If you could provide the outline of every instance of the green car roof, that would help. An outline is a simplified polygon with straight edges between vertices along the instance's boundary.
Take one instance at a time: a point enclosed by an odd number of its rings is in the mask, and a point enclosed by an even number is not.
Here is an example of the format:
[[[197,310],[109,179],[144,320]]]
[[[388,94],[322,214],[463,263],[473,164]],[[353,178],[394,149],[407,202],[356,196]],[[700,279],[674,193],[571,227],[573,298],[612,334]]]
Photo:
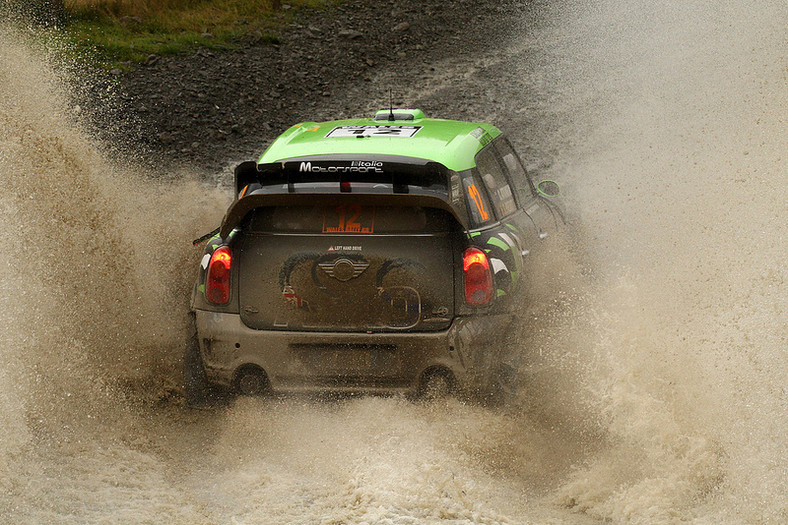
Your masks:
[[[474,155],[502,132],[490,124],[428,118],[419,110],[392,109],[379,111],[374,118],[351,119],[322,122],[306,122],[295,125],[278,137],[261,156],[257,163],[269,163],[318,155],[393,155],[435,161],[454,171],[466,170],[475,166]],[[392,112],[395,120],[389,120]]]

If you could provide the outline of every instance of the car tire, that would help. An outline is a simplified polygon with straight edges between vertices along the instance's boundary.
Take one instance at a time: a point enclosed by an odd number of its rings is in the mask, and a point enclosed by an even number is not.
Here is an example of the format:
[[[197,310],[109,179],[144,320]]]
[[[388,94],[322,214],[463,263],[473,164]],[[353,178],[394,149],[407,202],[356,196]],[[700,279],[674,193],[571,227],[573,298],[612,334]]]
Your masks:
[[[210,385],[207,379],[200,351],[198,337],[194,317],[190,322],[190,332],[186,347],[184,359],[184,389],[186,404],[191,407],[198,407],[203,406],[207,403],[210,389]]]

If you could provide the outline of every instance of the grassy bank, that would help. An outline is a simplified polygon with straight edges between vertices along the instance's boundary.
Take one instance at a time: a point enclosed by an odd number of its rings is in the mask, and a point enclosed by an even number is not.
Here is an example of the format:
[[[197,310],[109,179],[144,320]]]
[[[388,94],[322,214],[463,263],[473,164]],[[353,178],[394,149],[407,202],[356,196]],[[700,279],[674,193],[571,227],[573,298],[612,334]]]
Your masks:
[[[286,0],[279,2],[275,0],[65,0],[65,28],[68,36],[80,51],[85,49],[108,67],[128,67],[135,62],[147,61],[150,55],[167,55],[191,52],[200,47],[219,49],[230,48],[246,41],[276,42],[278,29],[284,24],[293,20],[299,10],[305,7],[317,7],[335,3],[339,0]]]

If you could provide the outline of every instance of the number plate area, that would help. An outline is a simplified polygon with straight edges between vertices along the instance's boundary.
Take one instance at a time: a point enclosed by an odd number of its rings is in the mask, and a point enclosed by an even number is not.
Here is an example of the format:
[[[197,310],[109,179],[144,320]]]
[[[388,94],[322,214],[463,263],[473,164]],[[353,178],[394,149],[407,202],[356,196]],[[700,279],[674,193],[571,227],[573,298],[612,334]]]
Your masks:
[[[324,208],[323,215],[322,233],[354,233],[369,234],[374,233],[375,206],[342,205],[342,206]]]
[[[291,344],[290,349],[297,360],[313,374],[321,376],[348,377],[372,376],[379,377],[397,376],[400,372],[401,366],[396,345],[344,344]]]

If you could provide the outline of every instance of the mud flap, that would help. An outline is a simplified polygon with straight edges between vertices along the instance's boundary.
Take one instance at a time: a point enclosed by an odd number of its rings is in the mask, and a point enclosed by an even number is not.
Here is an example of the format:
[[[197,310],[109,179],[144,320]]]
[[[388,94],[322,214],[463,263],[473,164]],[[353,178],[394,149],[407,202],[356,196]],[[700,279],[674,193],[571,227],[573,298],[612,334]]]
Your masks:
[[[510,346],[507,335],[507,328],[511,325],[513,318],[510,314],[499,314],[480,317],[471,317],[460,321],[456,339],[461,358],[464,363],[468,373],[467,378],[463,387],[485,398],[489,396],[491,392],[499,392],[498,380],[503,364],[508,361],[507,356]]]

